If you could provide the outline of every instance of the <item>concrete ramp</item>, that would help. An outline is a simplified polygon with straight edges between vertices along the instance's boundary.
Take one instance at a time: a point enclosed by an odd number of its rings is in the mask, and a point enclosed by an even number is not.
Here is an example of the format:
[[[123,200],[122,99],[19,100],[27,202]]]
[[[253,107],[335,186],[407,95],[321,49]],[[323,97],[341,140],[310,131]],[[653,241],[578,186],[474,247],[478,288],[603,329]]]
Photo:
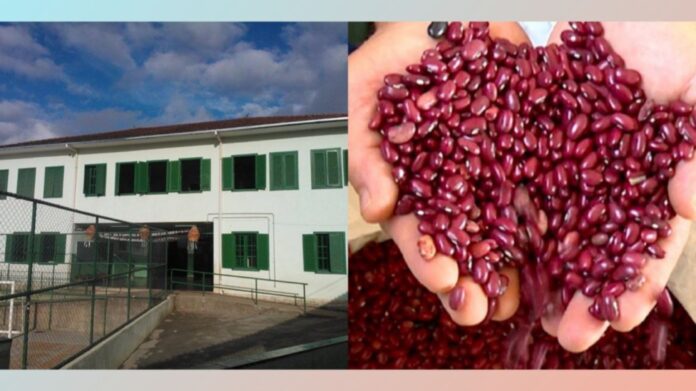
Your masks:
[[[346,306],[331,305],[324,308],[311,308],[304,314],[300,306],[260,301],[257,305],[248,299],[211,293],[189,292],[177,292],[170,297],[175,301],[173,310],[123,364],[122,368],[219,368],[222,362],[236,361],[241,362],[264,353],[299,345],[313,343],[347,335],[347,312],[335,310]],[[337,364],[338,367],[347,367],[346,355],[342,354],[345,365]]]

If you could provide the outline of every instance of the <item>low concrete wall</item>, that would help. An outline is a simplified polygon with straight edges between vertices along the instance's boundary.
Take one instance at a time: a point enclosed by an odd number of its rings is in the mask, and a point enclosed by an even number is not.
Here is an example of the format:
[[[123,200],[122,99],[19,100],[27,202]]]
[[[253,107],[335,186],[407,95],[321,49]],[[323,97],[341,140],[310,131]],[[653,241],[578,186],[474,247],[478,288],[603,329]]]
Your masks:
[[[168,298],[133,321],[128,325],[77,358],[64,366],[63,369],[118,369],[121,365],[152,332],[158,325],[174,308],[174,301],[170,296]]]

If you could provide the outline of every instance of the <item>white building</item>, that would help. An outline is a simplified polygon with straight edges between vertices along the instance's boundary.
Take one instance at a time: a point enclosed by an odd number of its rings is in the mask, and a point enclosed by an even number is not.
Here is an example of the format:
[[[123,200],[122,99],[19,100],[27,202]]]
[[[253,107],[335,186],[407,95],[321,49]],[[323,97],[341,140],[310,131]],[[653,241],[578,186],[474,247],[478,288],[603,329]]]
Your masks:
[[[335,300],[344,301],[347,293],[347,252],[346,237],[347,213],[347,118],[342,115],[252,118],[115,131],[0,146],[0,190],[21,194],[77,209],[120,219],[184,232],[181,241],[170,245],[167,262],[170,268],[186,268],[185,232],[194,223],[203,234],[195,260],[195,269],[215,273],[214,283],[218,292],[234,294],[228,287],[246,286],[246,281],[227,275],[257,277],[306,283],[308,303],[318,305]],[[0,262],[22,263],[13,252],[22,240],[18,232],[26,232],[27,218],[18,218],[0,225]],[[51,239],[55,248],[67,247],[66,255],[43,256],[35,271],[47,266],[68,269],[78,246],[70,236],[66,239]],[[79,221],[38,218],[36,232],[64,232],[60,224],[69,224],[67,231],[76,231]],[[284,287],[279,283],[265,283],[268,290],[297,291],[297,287]],[[29,216],[31,211],[11,211],[18,216]],[[8,216],[9,210],[2,211],[4,200],[0,200],[0,215]],[[3,268],[0,263],[0,280]]]

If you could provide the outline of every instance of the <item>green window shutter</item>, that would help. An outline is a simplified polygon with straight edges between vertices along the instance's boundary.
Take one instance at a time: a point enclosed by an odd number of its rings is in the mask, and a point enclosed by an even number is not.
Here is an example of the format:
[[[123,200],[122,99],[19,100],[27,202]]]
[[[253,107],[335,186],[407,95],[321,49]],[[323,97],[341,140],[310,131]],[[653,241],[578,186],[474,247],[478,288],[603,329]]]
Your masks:
[[[311,151],[312,188],[324,188],[327,186],[327,182],[326,178],[327,174],[326,169],[326,152],[322,150],[323,151]]]
[[[181,161],[176,160],[168,162],[167,171],[167,192],[181,192]]]
[[[298,178],[298,156],[297,152],[292,152],[284,155],[285,184],[288,189],[299,189]]]
[[[317,264],[317,242],[315,234],[304,234],[302,238],[303,240],[303,245],[304,271],[309,272],[316,272]]]
[[[55,234],[55,240],[54,251],[53,262],[58,263],[64,263],[65,259],[66,243],[66,234]]]
[[[256,174],[256,190],[265,190],[266,186],[266,155],[256,155],[256,162],[255,167],[256,171],[255,176]]]
[[[202,159],[200,165],[200,175],[201,191],[207,191],[211,190],[211,159]]]
[[[9,174],[9,170],[0,170],[0,191],[4,191],[7,192],[8,188]],[[5,199],[6,197],[7,196],[0,195],[0,199]]]
[[[106,183],[106,174],[107,164],[97,164],[96,167],[96,195],[101,196],[105,195]]]
[[[9,263],[11,262],[15,262],[13,255],[14,243],[14,235],[12,234],[7,234],[6,237],[4,253],[5,251],[5,262]]]
[[[257,243],[256,241],[257,249],[257,266],[259,270],[269,270],[269,234],[257,234]]]
[[[284,186],[284,176],[283,167],[284,169],[283,154],[271,153],[270,156],[270,190],[282,189]]]
[[[233,186],[233,160],[230,156],[222,159],[222,184],[223,190],[232,190]]]
[[[120,172],[122,163],[116,163],[115,176],[114,194],[119,196],[120,192],[119,184],[120,182]]]
[[[135,185],[136,193],[143,194],[148,193],[149,187],[148,176],[149,178],[148,171],[148,167],[147,162],[136,162],[136,168],[135,173],[136,181]]]
[[[84,170],[83,189],[83,194],[85,195],[89,195],[89,185],[88,187],[89,182],[89,178],[91,173],[91,169],[90,166],[85,166]]]
[[[329,251],[330,255],[330,267],[332,273],[339,273],[346,274],[346,249],[345,234],[342,232],[329,233],[329,241],[330,247]]]
[[[270,154],[270,190],[291,190],[298,189],[298,182],[297,151],[291,151],[287,152],[275,152]]]
[[[344,149],[343,152],[343,171],[344,181],[344,185],[348,186],[348,178],[349,180],[348,171],[348,150]]]
[[[17,194],[27,197],[34,198],[36,168],[25,168],[23,169],[19,169],[18,171]]]
[[[326,155],[327,157],[327,185],[331,187],[342,187],[341,172],[341,165],[340,150],[329,150]]]
[[[222,234],[222,248],[223,268],[233,268],[236,263],[236,251],[235,234]]]
[[[58,167],[45,167],[44,184],[44,198],[61,198],[63,194],[64,166]]]

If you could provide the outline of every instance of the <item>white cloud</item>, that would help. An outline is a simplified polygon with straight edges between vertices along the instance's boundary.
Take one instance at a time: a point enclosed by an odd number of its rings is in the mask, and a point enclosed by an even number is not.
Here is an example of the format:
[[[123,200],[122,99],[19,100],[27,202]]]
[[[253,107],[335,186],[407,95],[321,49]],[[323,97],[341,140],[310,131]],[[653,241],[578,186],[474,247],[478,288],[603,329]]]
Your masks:
[[[10,72],[15,74],[34,79],[49,79],[58,80],[66,78],[63,71],[48,55],[48,50],[33,38],[28,28],[9,25],[11,26],[0,26],[0,71]]]
[[[2,100],[0,103],[0,140],[4,143],[14,143],[28,140],[50,138],[57,135],[52,124],[41,117],[41,112],[39,107],[33,103],[16,100]]]
[[[137,65],[131,55],[130,49],[125,41],[122,33],[118,25],[101,23],[97,24],[91,23],[71,24],[73,23],[60,23],[52,26],[65,45],[85,52],[116,67],[126,69],[134,68]]]

